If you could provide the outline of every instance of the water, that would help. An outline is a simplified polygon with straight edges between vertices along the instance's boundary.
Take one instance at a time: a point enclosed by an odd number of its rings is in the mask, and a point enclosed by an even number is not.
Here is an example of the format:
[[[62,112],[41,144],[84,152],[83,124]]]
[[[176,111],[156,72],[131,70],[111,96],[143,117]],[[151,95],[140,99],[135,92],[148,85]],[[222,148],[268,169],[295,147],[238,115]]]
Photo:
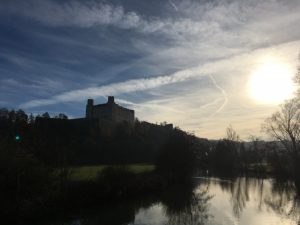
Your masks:
[[[229,179],[198,177],[194,179],[196,184],[192,186],[187,185],[179,187],[172,187],[167,191],[158,197],[146,197],[121,203],[108,205],[92,210],[88,210],[64,220],[53,222],[43,223],[49,225],[155,225],[199,225],[203,224],[210,225],[280,225],[293,225],[300,224],[300,209],[299,200],[296,187],[293,182],[281,182],[274,179],[264,179],[241,177]]]

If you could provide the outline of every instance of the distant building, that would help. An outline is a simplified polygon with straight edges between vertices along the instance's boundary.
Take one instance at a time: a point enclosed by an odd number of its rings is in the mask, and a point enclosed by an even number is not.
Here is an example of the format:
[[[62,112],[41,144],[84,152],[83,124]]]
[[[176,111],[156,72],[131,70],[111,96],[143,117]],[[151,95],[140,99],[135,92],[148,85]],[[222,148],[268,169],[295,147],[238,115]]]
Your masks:
[[[95,105],[93,99],[88,99],[86,107],[86,118],[89,119],[97,119],[110,121],[115,122],[119,122],[126,121],[130,123],[134,123],[134,110],[131,110],[118,105],[114,101],[114,97],[109,95],[107,103]]]

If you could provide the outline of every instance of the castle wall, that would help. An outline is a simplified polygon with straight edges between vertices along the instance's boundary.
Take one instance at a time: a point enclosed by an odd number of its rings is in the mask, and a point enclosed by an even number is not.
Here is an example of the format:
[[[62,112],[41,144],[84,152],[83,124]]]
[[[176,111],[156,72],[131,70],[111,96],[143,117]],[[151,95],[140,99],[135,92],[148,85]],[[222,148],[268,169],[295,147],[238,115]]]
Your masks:
[[[93,105],[93,100],[89,98],[86,108],[86,118],[96,118],[110,121],[115,122],[119,122],[126,121],[130,123],[134,123],[134,110],[127,109],[120,106],[114,102],[114,100],[113,96],[109,96],[107,104]]]
[[[102,105],[98,106],[94,106],[93,109],[93,113],[92,117],[94,118],[98,118],[108,120],[113,120],[113,110],[111,106],[107,105]]]
[[[133,123],[134,121],[134,111],[132,110],[127,109],[119,106],[117,105],[116,104],[113,110],[113,119],[115,122],[119,122],[126,121],[130,123]]]

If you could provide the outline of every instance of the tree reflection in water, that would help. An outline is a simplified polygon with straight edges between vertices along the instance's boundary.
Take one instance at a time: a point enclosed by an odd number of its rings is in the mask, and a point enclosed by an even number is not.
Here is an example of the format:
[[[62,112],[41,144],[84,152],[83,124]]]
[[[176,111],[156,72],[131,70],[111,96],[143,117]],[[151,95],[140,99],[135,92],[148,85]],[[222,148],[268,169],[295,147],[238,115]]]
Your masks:
[[[193,187],[188,185],[184,186],[178,186],[171,188],[171,190],[164,194],[161,200],[163,205],[164,205],[165,213],[168,219],[167,224],[172,225],[183,225],[181,224],[190,225],[199,225],[206,224],[209,218],[208,209],[208,201],[213,197],[208,195],[208,191],[207,189],[199,191],[195,191]]]
[[[296,220],[299,225],[300,223],[300,187],[297,183],[297,182],[288,181],[282,182],[283,181],[274,180],[273,182],[271,196],[265,196],[265,197],[264,201],[266,205],[277,213],[284,216],[292,218],[295,222]]]
[[[256,217],[256,223],[261,217],[268,221],[280,221],[282,217],[287,224],[300,224],[300,186],[291,181],[284,181],[272,179],[241,177],[227,179],[211,178],[201,178],[200,182],[196,185],[191,185],[185,184],[168,188],[165,192],[151,196],[128,200],[121,203],[111,203],[110,206],[106,206],[75,216],[81,219],[74,219],[66,223],[50,223],[53,225],[59,225],[63,224],[74,225],[104,225],[108,224],[115,225],[144,224],[177,225],[228,224],[232,224],[232,220],[228,222],[228,215],[234,217],[241,222],[245,222],[245,218]],[[226,208],[221,207],[232,206],[232,212]],[[220,204],[220,200],[224,202],[224,204]]]
[[[192,225],[200,225],[205,224],[209,217],[207,211],[207,203],[212,198],[208,194],[208,190],[199,191],[195,192],[195,184],[183,184],[185,185],[174,186],[159,195],[154,196],[150,196],[137,199],[133,199],[117,203],[112,203],[110,205],[89,211],[78,217],[81,219],[73,220],[70,222],[64,223],[70,225],[120,225],[135,224],[136,214],[141,210],[146,210],[154,206],[162,205],[164,210],[162,212],[159,216],[164,217],[164,212],[167,220],[167,224],[177,225],[181,224]]]
[[[258,178],[240,177],[225,180],[219,179],[207,179],[209,185],[219,185],[222,191],[229,193],[232,206],[232,210],[235,217],[239,218],[245,208],[250,201],[255,199],[257,210],[260,212],[265,209],[266,210],[271,210],[282,217],[290,218],[300,224],[300,185],[292,181],[285,181],[273,179]]]
[[[135,209],[136,205],[132,202],[128,203],[121,203],[115,204],[112,206],[108,206],[104,208],[99,209],[96,211],[94,211],[88,215],[86,215],[82,218],[78,224],[79,225],[108,225],[106,224],[113,225],[122,225],[127,224],[134,221],[135,217]]]

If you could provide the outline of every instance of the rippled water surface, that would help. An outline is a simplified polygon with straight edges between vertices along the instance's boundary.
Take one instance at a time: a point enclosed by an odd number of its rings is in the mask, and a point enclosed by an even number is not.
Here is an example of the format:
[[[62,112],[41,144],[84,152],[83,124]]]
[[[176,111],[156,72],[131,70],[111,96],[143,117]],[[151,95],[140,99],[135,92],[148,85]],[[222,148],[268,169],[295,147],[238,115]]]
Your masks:
[[[192,186],[173,187],[158,197],[147,197],[137,200],[104,206],[100,208],[77,215],[63,221],[44,223],[48,225],[136,225],[161,225],[168,224],[172,225],[181,224],[194,224],[229,225],[233,224],[252,225],[289,225],[300,224],[300,209],[297,189],[293,182],[282,182],[271,179],[264,179],[240,177],[232,179],[196,177],[195,180],[196,184]]]

